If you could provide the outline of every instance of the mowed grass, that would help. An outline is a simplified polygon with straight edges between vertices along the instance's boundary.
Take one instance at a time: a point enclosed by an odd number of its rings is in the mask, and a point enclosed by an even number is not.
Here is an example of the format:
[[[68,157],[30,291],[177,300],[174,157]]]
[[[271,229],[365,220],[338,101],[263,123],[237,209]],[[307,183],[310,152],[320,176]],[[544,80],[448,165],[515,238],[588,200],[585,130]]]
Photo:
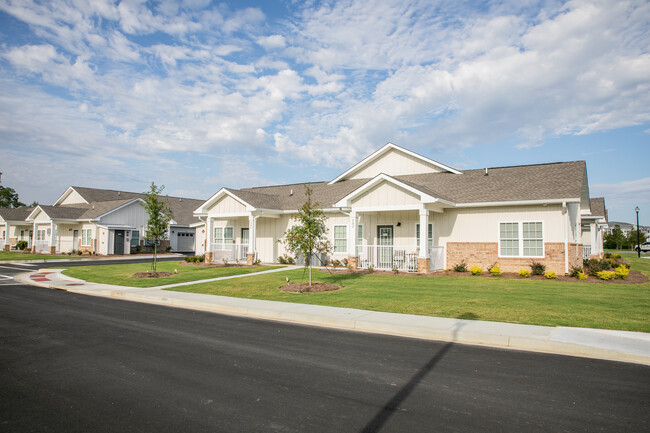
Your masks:
[[[173,272],[177,269],[178,273],[168,277],[158,278],[135,278],[131,276],[136,273],[145,272],[151,269],[151,263],[118,264],[114,265],[83,266],[67,269],[63,273],[69,276],[91,282],[136,287],[151,287],[221,277],[251,273],[278,268],[277,266],[233,267],[201,267],[187,266],[175,261],[157,262],[157,272]]]
[[[84,256],[53,255],[47,254],[34,254],[16,251],[0,251],[0,261],[7,261],[30,260],[53,259],[75,259],[84,258]],[[85,257],[88,258],[87,254]]]
[[[564,326],[598,328],[650,332],[650,283],[636,285],[532,280],[470,277],[439,277],[433,278],[369,275],[332,275],[318,271],[314,271],[314,280],[341,285],[343,289],[334,292],[312,293],[287,293],[278,289],[286,283],[286,276],[293,282],[305,282],[302,269],[230,280],[167,289],[190,292],[246,298],[271,300],[420,315],[552,326]],[[623,253],[624,258],[636,269],[650,276],[650,259],[638,259],[632,253]]]

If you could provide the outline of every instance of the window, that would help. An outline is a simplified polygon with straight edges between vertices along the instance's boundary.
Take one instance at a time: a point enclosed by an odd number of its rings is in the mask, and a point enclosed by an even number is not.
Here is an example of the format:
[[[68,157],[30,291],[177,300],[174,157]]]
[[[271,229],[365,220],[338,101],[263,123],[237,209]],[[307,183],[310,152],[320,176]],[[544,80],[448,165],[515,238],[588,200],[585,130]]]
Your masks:
[[[543,222],[508,222],[506,223],[500,223],[499,236],[499,255],[505,257],[544,257],[543,226]]]
[[[139,246],[140,242],[140,234],[139,230],[135,230],[131,231],[131,238],[130,245],[131,247],[135,247]]]
[[[233,243],[234,237],[234,231],[233,227],[215,227],[214,230],[214,238],[213,236],[214,247],[218,249],[221,248],[225,248],[225,245]]]
[[[6,237],[6,232],[4,229],[2,232],[2,240],[5,240],[6,239],[5,235]]]
[[[347,252],[347,226],[343,225],[334,225],[334,253],[343,253]]]
[[[429,249],[433,247],[433,228],[432,224],[428,224],[428,231],[427,235],[428,243],[428,247]],[[420,229],[420,225],[418,222],[416,225],[416,244],[418,249],[420,246],[420,235],[419,237]]]
[[[364,239],[363,238],[363,225],[359,224],[357,227],[357,246],[362,246],[363,244]]]
[[[45,239],[45,230],[37,230],[36,233],[36,240],[39,241],[44,241]]]
[[[81,231],[82,233],[81,246],[91,246],[91,233],[92,229],[82,229]]]
[[[20,230],[20,240],[24,240],[25,230]]]

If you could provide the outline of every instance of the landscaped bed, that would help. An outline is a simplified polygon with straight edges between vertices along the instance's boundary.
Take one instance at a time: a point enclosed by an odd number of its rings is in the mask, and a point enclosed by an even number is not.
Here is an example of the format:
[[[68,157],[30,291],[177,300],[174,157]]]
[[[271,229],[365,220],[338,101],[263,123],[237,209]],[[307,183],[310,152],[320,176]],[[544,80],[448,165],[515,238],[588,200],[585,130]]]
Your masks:
[[[257,266],[201,267],[183,266],[185,262],[165,261],[157,263],[157,272],[168,273],[168,276],[157,278],[135,277],[134,274],[145,274],[151,270],[151,263],[142,263],[107,265],[81,266],[68,269],[64,271],[65,275],[91,282],[136,287],[149,287],[229,276],[258,272],[277,268],[280,266]]]
[[[294,283],[304,283],[307,277],[303,270],[293,270],[238,279],[193,285],[170,289],[181,291],[256,299],[261,299],[421,315],[552,326],[572,326],[650,332],[650,282],[639,284],[589,284],[572,277],[568,281],[526,278],[440,276],[432,278],[407,276],[403,273],[397,274],[339,273],[313,272],[314,281],[343,286],[341,290],[315,293],[311,292],[288,293],[279,289],[287,284],[287,277]],[[650,260],[638,259],[631,254],[624,254],[624,258],[631,263],[632,269],[639,271],[646,277],[650,274]]]

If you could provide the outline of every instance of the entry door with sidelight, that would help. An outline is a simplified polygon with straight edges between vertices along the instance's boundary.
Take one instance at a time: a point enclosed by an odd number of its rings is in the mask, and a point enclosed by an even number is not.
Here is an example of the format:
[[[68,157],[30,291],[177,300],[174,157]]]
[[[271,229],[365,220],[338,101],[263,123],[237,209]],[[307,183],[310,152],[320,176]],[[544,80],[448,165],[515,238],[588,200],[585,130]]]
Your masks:
[[[392,269],[393,265],[393,225],[381,225],[377,227],[378,247],[377,256],[377,267],[380,268]]]
[[[249,242],[249,228],[241,228],[241,236],[242,250],[241,255],[242,253],[242,259],[246,259],[247,258]]]

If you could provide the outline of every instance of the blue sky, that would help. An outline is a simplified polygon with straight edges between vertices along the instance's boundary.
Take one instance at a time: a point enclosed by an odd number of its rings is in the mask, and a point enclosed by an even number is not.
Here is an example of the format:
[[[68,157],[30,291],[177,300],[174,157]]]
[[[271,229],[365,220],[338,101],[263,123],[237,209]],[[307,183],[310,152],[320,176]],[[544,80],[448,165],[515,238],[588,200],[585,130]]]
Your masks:
[[[635,205],[641,207],[641,223],[650,226],[650,4],[646,1],[502,1],[472,2],[381,0],[278,2],[186,0],[182,1],[0,0],[0,168],[3,185],[15,188],[24,202],[52,203],[70,184],[144,192],[151,181],[165,185],[169,194],[205,199],[222,186],[240,187],[331,179],[388,141],[460,169],[586,159],[592,196],[605,196],[611,220],[633,222]]]

